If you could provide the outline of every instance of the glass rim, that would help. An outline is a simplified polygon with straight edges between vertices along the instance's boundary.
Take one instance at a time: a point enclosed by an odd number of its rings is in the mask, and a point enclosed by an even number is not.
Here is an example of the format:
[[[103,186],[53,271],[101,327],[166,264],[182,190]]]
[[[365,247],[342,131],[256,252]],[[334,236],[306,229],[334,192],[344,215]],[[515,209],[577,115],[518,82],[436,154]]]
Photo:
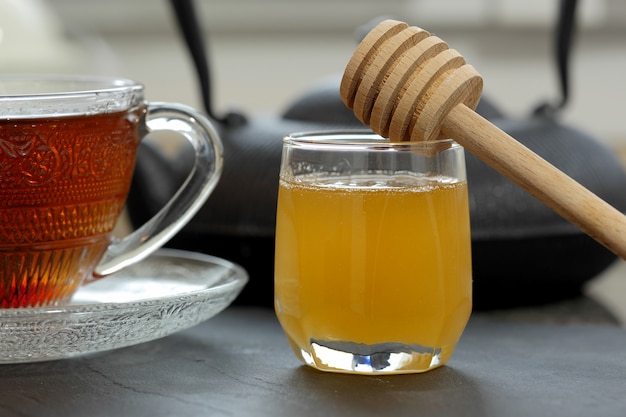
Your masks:
[[[65,97],[74,98],[99,94],[109,94],[133,92],[139,92],[143,91],[143,85],[129,79],[116,77],[81,75],[31,74],[27,75],[19,74],[0,75],[0,102],[6,101],[53,98],[57,99]]]
[[[32,74],[26,75],[0,75],[0,120],[34,119],[83,116],[88,116],[126,111],[140,107],[144,100],[144,88],[142,84],[124,78],[100,76]]]
[[[394,142],[371,131],[366,129],[342,129],[340,130],[324,130],[297,132],[286,135],[283,139],[283,144],[298,147],[308,147],[321,148],[332,147],[333,149],[344,148],[354,149],[354,148],[383,150],[404,149],[439,147],[443,145],[447,148],[455,148],[460,146],[457,142],[452,139],[440,139],[425,141],[410,141]]]

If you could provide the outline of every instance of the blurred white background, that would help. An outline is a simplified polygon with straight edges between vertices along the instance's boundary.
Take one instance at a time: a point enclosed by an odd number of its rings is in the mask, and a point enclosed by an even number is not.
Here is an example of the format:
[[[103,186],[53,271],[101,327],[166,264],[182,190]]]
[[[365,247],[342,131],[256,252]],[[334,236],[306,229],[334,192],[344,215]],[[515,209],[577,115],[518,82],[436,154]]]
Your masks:
[[[381,15],[391,16],[425,28],[445,40],[475,66],[485,79],[485,93],[510,115],[524,118],[539,101],[558,97],[556,72],[552,56],[552,31],[559,0],[315,0],[196,0],[201,21],[208,34],[216,92],[215,102],[219,109],[238,108],[248,113],[279,112],[303,91],[327,77],[340,75],[356,44],[354,32],[357,27]],[[125,76],[145,82],[150,99],[179,101],[199,106],[195,77],[189,58],[180,38],[167,0],[0,0],[0,72],[83,72]],[[579,0],[579,30],[572,59],[572,98],[562,119],[612,145],[626,146],[626,77],[626,3],[622,0]]]
[[[486,94],[510,116],[525,117],[540,102],[558,97],[557,77],[553,57],[553,26],[559,0],[195,0],[208,37],[215,89],[215,104],[219,111],[235,108],[250,114],[279,113],[302,93],[327,77],[340,76],[356,45],[355,28],[379,16],[390,16],[424,28],[437,35],[462,54],[484,77]],[[176,101],[199,107],[200,100],[191,61],[176,29],[168,0],[0,0],[0,72],[65,72],[123,76],[141,81],[147,86],[147,99]],[[626,18],[626,2],[622,0],[579,0],[579,28],[571,63],[571,101],[563,115],[563,121],[585,131],[622,153],[626,148]],[[589,294],[605,303],[626,325],[626,263],[621,261],[590,285]]]

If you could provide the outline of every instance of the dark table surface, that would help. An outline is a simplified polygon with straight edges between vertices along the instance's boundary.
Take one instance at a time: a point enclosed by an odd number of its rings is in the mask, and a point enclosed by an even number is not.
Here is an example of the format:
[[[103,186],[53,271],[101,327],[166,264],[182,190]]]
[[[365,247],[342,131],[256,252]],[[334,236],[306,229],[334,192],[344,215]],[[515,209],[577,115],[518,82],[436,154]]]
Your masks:
[[[0,416],[154,416],[379,416],[598,416],[626,416],[626,331],[606,320],[570,320],[556,314],[549,320],[536,319],[543,314],[474,314],[451,361],[445,366],[424,374],[381,376],[360,376],[324,373],[303,366],[293,355],[272,311],[232,306],[214,318],[192,328],[159,340],[117,350],[71,359],[39,363],[0,366]]]

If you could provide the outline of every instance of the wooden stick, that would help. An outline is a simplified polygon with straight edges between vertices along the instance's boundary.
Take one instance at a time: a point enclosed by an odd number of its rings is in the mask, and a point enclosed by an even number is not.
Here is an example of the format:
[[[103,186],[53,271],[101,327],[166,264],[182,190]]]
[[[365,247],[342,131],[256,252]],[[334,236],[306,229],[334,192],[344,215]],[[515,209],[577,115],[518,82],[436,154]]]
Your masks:
[[[617,255],[626,259],[626,216],[558,169],[466,106],[458,105],[451,110],[443,121],[442,130],[443,134],[454,139],[466,149],[535,197]]]
[[[375,27],[361,42],[347,66],[341,83],[340,94],[346,105],[355,111],[355,115],[375,132],[394,141],[408,141],[431,140],[440,137],[453,138],[465,148],[622,258],[626,259],[626,216],[501,130],[473,111],[482,92],[482,78],[456,51],[447,49],[445,43],[421,29],[393,20],[386,20]]]

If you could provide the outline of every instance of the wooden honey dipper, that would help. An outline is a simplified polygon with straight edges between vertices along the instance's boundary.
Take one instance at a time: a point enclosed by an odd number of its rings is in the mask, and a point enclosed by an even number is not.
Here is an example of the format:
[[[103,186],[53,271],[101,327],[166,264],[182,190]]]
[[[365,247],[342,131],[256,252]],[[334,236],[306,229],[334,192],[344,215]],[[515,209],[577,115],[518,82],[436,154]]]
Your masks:
[[[440,137],[453,139],[482,160],[619,256],[626,260],[626,216],[475,112],[482,90],[482,78],[473,67],[467,64],[461,55],[440,39],[419,28],[394,20],[385,20],[372,29],[357,47],[345,70],[340,87],[341,98],[360,121],[370,126],[374,132],[393,141],[419,141],[436,139]]]

